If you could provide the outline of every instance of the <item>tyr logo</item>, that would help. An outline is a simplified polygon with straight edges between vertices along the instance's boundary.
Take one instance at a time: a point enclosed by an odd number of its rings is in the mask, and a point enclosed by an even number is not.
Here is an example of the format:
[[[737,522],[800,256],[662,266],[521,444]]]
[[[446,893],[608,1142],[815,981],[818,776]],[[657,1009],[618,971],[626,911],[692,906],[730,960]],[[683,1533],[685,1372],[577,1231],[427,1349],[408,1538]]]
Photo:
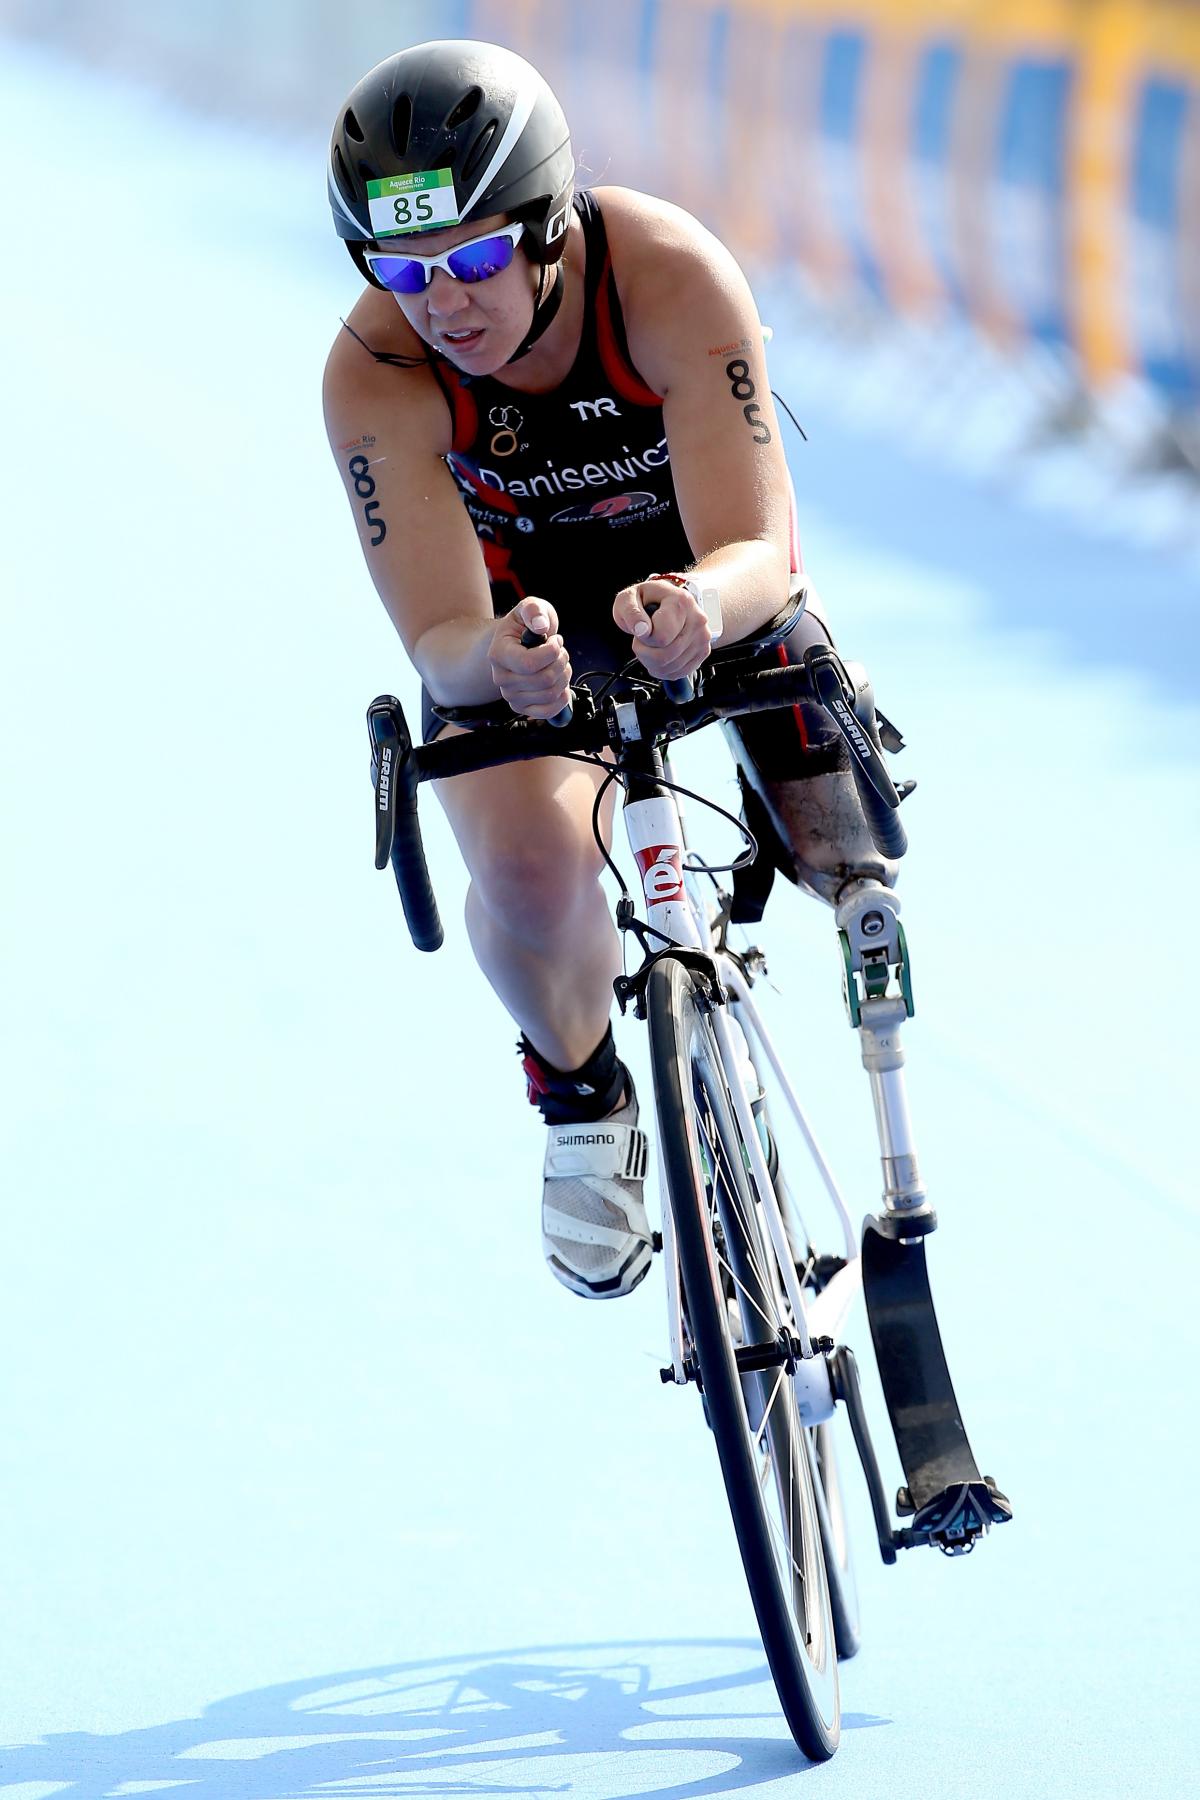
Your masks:
[[[598,418],[602,413],[619,418],[621,415],[614,401],[609,397],[603,397],[595,400],[570,402],[570,406],[577,414],[581,421]]]
[[[680,848],[675,845],[652,845],[634,853],[642,876],[644,892],[648,904],[657,904],[682,899],[683,887]]]

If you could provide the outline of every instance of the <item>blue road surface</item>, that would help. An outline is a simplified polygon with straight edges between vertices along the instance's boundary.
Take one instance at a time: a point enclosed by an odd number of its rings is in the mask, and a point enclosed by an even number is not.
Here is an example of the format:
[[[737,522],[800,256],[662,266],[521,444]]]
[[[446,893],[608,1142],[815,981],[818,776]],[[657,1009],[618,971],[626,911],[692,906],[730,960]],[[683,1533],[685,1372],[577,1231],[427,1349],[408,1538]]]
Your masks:
[[[916,974],[910,1097],[940,1230],[929,1253],[943,1331],[974,1449],[1014,1501],[1016,1519],[962,1562],[921,1553],[881,1566],[847,1436],[843,1449],[858,1541],[865,1646],[843,1672],[844,1742],[820,1770],[797,1761],[768,1683],[696,1396],[664,1388],[661,1271],[620,1306],[581,1305],[542,1266],[538,1229],[540,1143],[512,1055],[513,1030],[472,965],[460,919],[464,878],[435,801],[422,807],[448,941],[432,958],[409,949],[391,880],[373,872],[364,708],[375,692],[416,688],[363,567],[319,418],[320,369],[356,278],[327,226],[319,145],[259,140],[11,47],[0,49],[0,146],[15,181],[46,118],[68,113],[89,208],[76,265],[52,264],[20,227],[4,288],[3,597],[3,1225],[0,1272],[0,1800],[179,1792],[204,1800],[481,1793],[579,1796],[1079,1797],[1180,1796],[1195,1790],[1197,1707],[1195,1044],[1198,575],[1179,562],[1095,540],[807,405],[807,372],[776,312],[772,371],[812,434],[794,458],[807,560],[849,654],[862,655],[910,744],[897,771],[919,777],[901,890]],[[778,989],[764,1001],[858,1213],[879,1198],[868,1092],[842,1012],[831,920],[790,890],[774,900],[762,934]],[[684,765],[729,800],[720,745],[696,745]],[[891,1486],[900,1479],[873,1376],[869,1395]],[[640,1072],[645,1049],[632,1022],[620,1038]],[[865,1320],[848,1334],[869,1366]]]

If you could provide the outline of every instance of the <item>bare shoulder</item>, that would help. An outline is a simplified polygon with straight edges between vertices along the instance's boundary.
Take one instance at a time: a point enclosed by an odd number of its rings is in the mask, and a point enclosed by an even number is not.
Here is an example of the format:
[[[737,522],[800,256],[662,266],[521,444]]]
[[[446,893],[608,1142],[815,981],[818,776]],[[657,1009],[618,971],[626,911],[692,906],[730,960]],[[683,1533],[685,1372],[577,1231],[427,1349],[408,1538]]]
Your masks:
[[[595,198],[601,207],[616,269],[620,265],[628,271],[641,270],[680,257],[719,255],[734,260],[719,239],[686,210],[663,199],[624,187],[607,186],[594,189]]]
[[[369,288],[359,299],[346,321],[353,331],[340,327],[325,364],[323,397],[327,434],[335,451],[351,437],[357,439],[361,434],[402,439],[411,450],[442,456],[451,446],[451,423],[445,397],[430,366],[422,356],[420,341],[389,296]],[[422,358],[411,368],[377,361],[372,350],[392,356]]]
[[[631,352],[644,377],[665,394],[682,356],[691,353],[703,338],[705,346],[739,340],[758,324],[757,310],[746,279],[733,253],[694,216],[669,202],[630,189],[607,187],[595,190],[606,227]]]

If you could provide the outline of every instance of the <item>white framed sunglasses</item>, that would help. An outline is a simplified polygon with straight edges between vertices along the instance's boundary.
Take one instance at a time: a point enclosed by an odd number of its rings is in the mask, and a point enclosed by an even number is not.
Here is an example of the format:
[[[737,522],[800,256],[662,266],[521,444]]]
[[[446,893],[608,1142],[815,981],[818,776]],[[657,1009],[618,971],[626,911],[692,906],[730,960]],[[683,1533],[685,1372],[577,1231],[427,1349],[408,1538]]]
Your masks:
[[[459,244],[445,254],[426,256],[370,251],[365,252],[364,259],[375,278],[388,290],[400,294],[422,293],[430,284],[435,270],[442,269],[455,280],[468,284],[487,280],[510,266],[525,226],[519,222]]]

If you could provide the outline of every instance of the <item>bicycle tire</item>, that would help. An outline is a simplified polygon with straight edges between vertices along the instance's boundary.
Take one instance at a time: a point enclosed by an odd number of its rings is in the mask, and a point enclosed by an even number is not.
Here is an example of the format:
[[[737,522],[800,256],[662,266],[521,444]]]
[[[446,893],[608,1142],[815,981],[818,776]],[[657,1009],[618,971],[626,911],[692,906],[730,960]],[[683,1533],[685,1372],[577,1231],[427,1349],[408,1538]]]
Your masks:
[[[826,1761],[837,1748],[840,1726],[836,1639],[815,1486],[813,1445],[799,1421],[792,1385],[784,1369],[744,1374],[736,1363],[731,1297],[742,1344],[771,1343],[779,1320],[775,1296],[783,1291],[744,1165],[744,1152],[703,988],[691,970],[671,956],[654,965],[647,988],[647,1010],[662,1164],[675,1231],[689,1334],[742,1561],[771,1674],[792,1736],[809,1760]]]

